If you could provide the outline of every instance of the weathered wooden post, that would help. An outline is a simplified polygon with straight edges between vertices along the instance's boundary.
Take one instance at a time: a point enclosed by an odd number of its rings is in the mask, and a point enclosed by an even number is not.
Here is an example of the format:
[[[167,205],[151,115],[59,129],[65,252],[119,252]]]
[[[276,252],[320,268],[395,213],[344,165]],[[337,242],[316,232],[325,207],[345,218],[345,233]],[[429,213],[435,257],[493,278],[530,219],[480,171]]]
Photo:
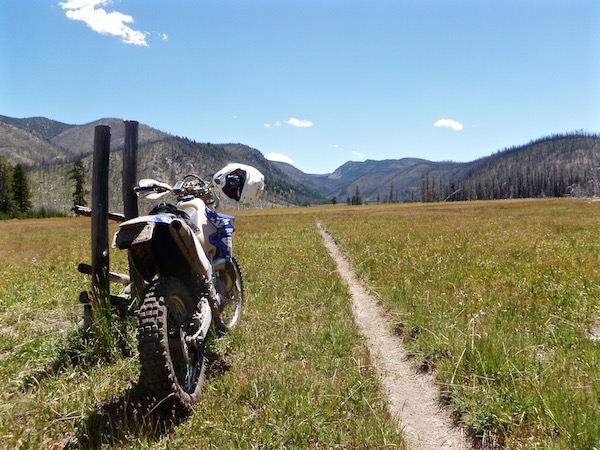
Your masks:
[[[123,170],[122,174],[124,214],[112,213],[108,212],[109,194],[109,164],[111,135],[109,126],[100,125],[95,127],[92,184],[92,203],[90,208],[75,206],[73,210],[78,214],[91,217],[91,235],[92,265],[81,263],[78,267],[79,272],[93,276],[91,291],[80,292],[80,301],[84,306],[84,314],[79,326],[86,328],[91,327],[93,315],[100,313],[99,319],[104,317],[109,320],[109,315],[105,315],[111,306],[124,313],[130,309],[133,303],[128,303],[142,293],[144,281],[130,261],[129,275],[114,273],[109,271],[109,246],[108,219],[120,222],[138,216],[138,203],[134,188],[136,184],[137,170],[138,122],[125,120],[125,145],[123,153]],[[118,283],[128,286],[132,280],[134,284],[133,288],[118,295],[110,295],[110,282]]]
[[[137,183],[137,163],[138,141],[138,121],[125,121],[125,143],[123,155],[122,190],[124,209],[124,216],[126,220],[136,217],[139,215],[137,194],[133,191]],[[144,287],[142,278],[137,271],[129,257],[129,270],[130,278],[133,282],[134,289],[131,293],[132,298],[136,296],[140,296]]]
[[[123,192],[124,214],[126,220],[133,218],[138,216],[138,202],[134,190],[137,180],[137,163],[138,141],[138,122],[134,121],[125,121],[125,143],[123,155],[123,165],[122,180]]]
[[[110,304],[109,273],[108,222],[108,201],[110,140],[111,135],[109,126],[100,125],[95,127],[93,163],[91,216],[92,280],[92,309],[97,312],[100,305],[106,307]]]

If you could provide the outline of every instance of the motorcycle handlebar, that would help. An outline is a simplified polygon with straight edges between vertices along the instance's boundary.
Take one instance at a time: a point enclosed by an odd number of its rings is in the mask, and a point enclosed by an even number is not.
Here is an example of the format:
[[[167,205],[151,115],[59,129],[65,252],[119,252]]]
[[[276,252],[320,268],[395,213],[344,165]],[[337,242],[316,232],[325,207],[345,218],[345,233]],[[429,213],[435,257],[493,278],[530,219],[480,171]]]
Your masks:
[[[147,193],[146,198],[152,199],[156,199],[161,197],[168,192],[173,192],[177,197],[179,201],[187,196],[191,195],[195,197],[203,199],[206,203],[211,205],[218,204],[218,198],[214,195],[213,190],[214,185],[212,181],[207,183],[196,175],[187,175],[173,187],[167,184],[151,179],[145,179],[140,181],[140,185],[133,187],[137,195]],[[193,177],[194,181],[186,180]]]
[[[139,192],[149,191],[154,190],[154,187],[148,186],[141,187],[137,186],[136,186],[134,187],[134,191]]]

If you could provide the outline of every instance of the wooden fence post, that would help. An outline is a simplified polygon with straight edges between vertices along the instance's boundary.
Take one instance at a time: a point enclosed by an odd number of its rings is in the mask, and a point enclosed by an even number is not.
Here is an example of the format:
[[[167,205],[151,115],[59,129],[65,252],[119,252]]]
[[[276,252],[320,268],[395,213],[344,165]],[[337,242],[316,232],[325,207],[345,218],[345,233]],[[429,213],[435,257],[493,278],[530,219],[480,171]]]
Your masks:
[[[123,155],[123,163],[122,182],[123,192],[124,214],[126,220],[133,218],[138,216],[138,206],[137,197],[134,190],[137,180],[137,163],[138,141],[138,122],[134,121],[125,121],[125,143]]]
[[[125,121],[125,143],[123,155],[122,188],[123,193],[124,215],[126,220],[136,217],[139,215],[137,194],[133,191],[137,183],[137,164],[138,142],[138,121]],[[136,269],[130,257],[129,259],[129,271],[130,279],[133,283],[134,289],[132,292],[132,297],[140,297],[144,287],[143,279]]]
[[[92,298],[93,308],[96,312],[99,305],[106,307],[110,303],[109,276],[108,223],[108,203],[110,139],[111,135],[109,126],[100,125],[95,127],[93,164],[91,217],[92,277]]]

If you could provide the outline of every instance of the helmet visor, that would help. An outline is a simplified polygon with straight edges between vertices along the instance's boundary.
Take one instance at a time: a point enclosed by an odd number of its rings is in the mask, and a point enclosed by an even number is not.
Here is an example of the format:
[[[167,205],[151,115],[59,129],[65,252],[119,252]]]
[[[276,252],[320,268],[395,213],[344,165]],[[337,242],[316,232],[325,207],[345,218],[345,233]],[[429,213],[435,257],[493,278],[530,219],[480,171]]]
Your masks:
[[[236,169],[227,175],[226,177],[224,186],[222,188],[223,193],[228,197],[236,201],[240,201],[245,184],[247,175],[245,170],[241,169]]]

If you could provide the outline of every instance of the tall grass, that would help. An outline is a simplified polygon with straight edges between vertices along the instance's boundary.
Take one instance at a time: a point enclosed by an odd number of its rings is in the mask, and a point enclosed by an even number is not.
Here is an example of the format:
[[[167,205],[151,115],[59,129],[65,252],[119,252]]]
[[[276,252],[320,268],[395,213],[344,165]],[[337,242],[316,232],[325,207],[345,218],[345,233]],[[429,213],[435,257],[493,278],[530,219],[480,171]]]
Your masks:
[[[212,448],[397,448],[401,442],[378,394],[378,384],[371,369],[363,342],[353,323],[347,291],[335,275],[334,266],[322,244],[310,215],[278,215],[270,217],[260,213],[242,214],[238,221],[236,251],[240,258],[249,295],[242,327],[231,336],[217,344],[227,347],[224,364],[230,369],[210,380],[205,399],[200,404],[190,426],[203,429],[197,443]]]
[[[401,448],[402,444],[380,396],[376,377],[370,366],[363,340],[353,325],[347,292],[335,275],[333,264],[322,246],[310,215],[268,217],[246,213],[240,215],[235,245],[244,272],[247,297],[246,310],[239,330],[210,344],[211,363],[203,397],[188,417],[171,417],[168,412],[147,408],[142,390],[137,384],[138,365],[136,357],[117,352],[111,359],[64,358],[64,352],[76,350],[71,331],[82,308],[77,302],[79,291],[89,289],[89,279],[75,272],[78,263],[89,258],[89,221],[82,219],[0,222],[0,253],[5,264],[0,285],[1,316],[0,379],[5,391],[0,401],[0,448],[255,448]],[[125,271],[125,256],[110,253],[114,270]]]
[[[599,342],[591,339],[590,330],[600,315],[599,289],[600,283],[600,204],[570,200],[554,200],[399,206],[335,211],[321,219],[332,232],[368,284],[381,298],[422,370],[435,370],[447,402],[466,425],[484,441],[512,448],[550,448],[591,449],[600,447],[600,371]]]
[[[507,448],[598,449],[600,422],[599,341],[591,338],[590,329],[600,317],[600,243],[596,236],[600,223],[600,203],[567,200],[350,207],[331,207],[239,212],[234,246],[244,273],[247,301],[241,326],[230,335],[210,342],[210,367],[203,398],[188,417],[170,417],[167,412],[148,409],[136,380],[139,369],[135,355],[120,351],[105,360],[65,358],[65,352],[78,350],[71,331],[82,309],[77,300],[80,291],[89,289],[89,278],[76,273],[77,264],[90,258],[88,219],[55,219],[0,222],[0,257],[3,263],[0,284],[0,381],[4,389],[0,402],[0,448],[397,448],[403,445],[387,412],[361,336],[353,324],[348,295],[315,230],[316,217],[331,232],[372,291],[379,296],[420,370],[434,371],[445,401],[461,421],[484,441]],[[126,259],[123,253],[111,253],[112,270],[126,272]],[[134,337],[125,333],[123,338],[135,346]]]

